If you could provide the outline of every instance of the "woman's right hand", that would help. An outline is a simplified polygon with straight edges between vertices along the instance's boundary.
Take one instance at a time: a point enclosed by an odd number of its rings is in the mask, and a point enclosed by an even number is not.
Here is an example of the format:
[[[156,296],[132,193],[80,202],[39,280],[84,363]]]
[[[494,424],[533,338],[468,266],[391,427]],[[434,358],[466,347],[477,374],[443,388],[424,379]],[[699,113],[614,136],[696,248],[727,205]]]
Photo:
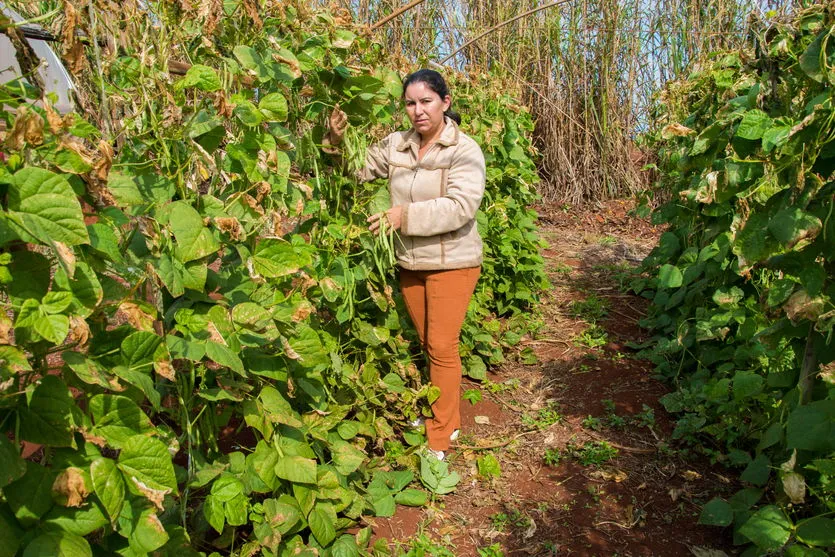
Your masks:
[[[341,144],[348,126],[348,119],[346,114],[336,105],[330,115],[329,120],[328,144],[335,147]]]

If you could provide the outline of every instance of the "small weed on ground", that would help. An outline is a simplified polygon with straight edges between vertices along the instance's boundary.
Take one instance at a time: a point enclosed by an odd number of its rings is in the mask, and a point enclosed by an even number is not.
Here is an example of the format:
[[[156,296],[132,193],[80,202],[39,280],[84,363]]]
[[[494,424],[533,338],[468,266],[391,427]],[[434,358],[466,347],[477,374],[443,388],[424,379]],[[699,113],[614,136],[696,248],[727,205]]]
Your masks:
[[[563,458],[563,454],[559,448],[550,448],[546,449],[544,454],[543,459],[546,465],[551,466],[557,466]]]
[[[605,441],[594,441],[590,442],[586,442],[579,446],[569,444],[568,449],[572,457],[576,459],[584,466],[599,466],[606,462],[615,458],[618,454],[618,450]]]
[[[563,420],[563,416],[559,412],[557,404],[550,401],[546,408],[541,408],[534,414],[524,413],[521,419],[522,423],[527,430],[537,429],[538,430],[545,429]]]
[[[607,315],[609,310],[607,301],[593,293],[586,296],[585,300],[578,300],[571,302],[569,309],[569,315],[574,318],[582,319],[590,323],[595,323],[599,320]]]
[[[517,509],[510,509],[510,512],[501,512],[490,516],[490,518],[493,529],[499,532],[506,532],[509,528],[526,529],[531,526],[530,518],[525,515]]]
[[[608,336],[604,328],[597,325],[591,325],[576,337],[574,340],[575,345],[580,346],[584,346],[590,348],[597,348],[608,343]]]
[[[520,385],[520,381],[517,377],[503,382],[494,382],[487,379],[484,383],[484,388],[489,392],[493,394],[500,394],[511,391],[514,391],[518,389]]]
[[[464,392],[462,399],[467,400],[470,404],[474,405],[482,400],[482,392],[478,389],[469,389]]]
[[[505,555],[499,544],[496,543],[484,548],[478,548],[478,557],[504,557]]]

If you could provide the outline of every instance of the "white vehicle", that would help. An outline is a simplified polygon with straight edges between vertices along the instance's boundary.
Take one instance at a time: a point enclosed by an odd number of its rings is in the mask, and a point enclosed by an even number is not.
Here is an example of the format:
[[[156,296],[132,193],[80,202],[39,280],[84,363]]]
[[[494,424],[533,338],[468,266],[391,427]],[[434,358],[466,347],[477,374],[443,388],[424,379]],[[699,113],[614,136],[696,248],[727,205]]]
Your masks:
[[[36,35],[43,38],[30,38],[26,39],[40,60],[40,64],[37,70],[46,89],[44,93],[54,93],[57,97],[57,101],[54,106],[60,113],[67,113],[75,109],[74,96],[75,87],[70,76],[59,57],[51,48],[48,41],[49,33],[35,25],[24,25],[24,29],[31,32],[27,35]],[[17,61],[14,48],[10,39],[4,34],[0,34],[0,83],[5,83],[21,77],[21,69]],[[17,24],[26,21],[21,16],[0,2],[0,12]]]

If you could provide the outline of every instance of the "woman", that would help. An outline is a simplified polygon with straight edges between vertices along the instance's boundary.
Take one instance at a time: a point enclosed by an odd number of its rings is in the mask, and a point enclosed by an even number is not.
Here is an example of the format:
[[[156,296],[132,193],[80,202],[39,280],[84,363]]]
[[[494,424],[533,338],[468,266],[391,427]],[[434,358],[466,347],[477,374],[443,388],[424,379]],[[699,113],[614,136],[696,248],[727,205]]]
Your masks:
[[[409,75],[404,82],[403,100],[412,127],[409,131],[393,133],[368,150],[365,167],[358,177],[364,181],[380,178],[389,179],[392,208],[369,217],[370,231],[377,233],[383,219],[398,232],[400,241],[396,242],[400,284],[406,306],[428,358],[430,381],[440,389],[440,396],[432,405],[433,417],[425,421],[429,450],[440,460],[460,429],[460,387],[462,372],[458,347],[461,328],[480,273],[482,258],[482,243],[476,225],[475,216],[484,193],[485,163],[480,147],[459,130],[460,117],[450,110],[451,100],[446,82],[438,72],[424,69]],[[324,142],[335,148],[341,143],[347,124],[347,116],[337,109],[330,117],[330,130]]]

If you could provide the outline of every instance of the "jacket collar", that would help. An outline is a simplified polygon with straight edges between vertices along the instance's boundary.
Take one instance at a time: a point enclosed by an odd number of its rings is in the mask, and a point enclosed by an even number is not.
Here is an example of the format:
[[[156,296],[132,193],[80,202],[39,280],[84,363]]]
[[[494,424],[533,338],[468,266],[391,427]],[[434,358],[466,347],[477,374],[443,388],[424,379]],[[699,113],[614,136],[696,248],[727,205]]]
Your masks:
[[[445,117],[445,126],[437,142],[439,144],[446,147],[458,144],[460,131],[456,123],[448,117]],[[417,152],[420,147],[420,134],[413,128],[412,128],[404,134],[401,142],[397,147],[397,151],[405,151],[411,149]]]

